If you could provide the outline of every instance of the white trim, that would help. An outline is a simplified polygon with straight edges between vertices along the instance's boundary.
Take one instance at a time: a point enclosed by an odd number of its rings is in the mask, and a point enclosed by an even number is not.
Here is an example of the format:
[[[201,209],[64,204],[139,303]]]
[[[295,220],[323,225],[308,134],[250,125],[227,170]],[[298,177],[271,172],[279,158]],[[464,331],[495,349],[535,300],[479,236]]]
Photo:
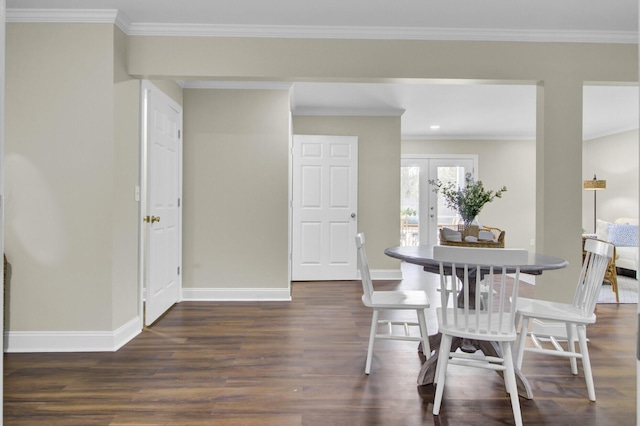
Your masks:
[[[356,109],[324,108],[295,108],[292,112],[294,116],[377,116],[381,117],[386,116],[403,116],[405,109],[390,108],[384,109]]]
[[[257,302],[272,301],[292,301],[290,286],[286,288],[182,288],[182,301],[224,301],[228,302],[237,301],[253,301]],[[402,271],[399,269],[370,270],[372,280],[402,280]],[[359,270],[358,269],[357,280],[361,279]]]
[[[370,269],[371,280],[403,280],[402,270],[400,269]],[[358,279],[361,279],[360,272],[358,270]]]
[[[290,287],[285,288],[194,288],[182,288],[182,301],[254,301],[258,302],[269,301],[291,301]]]
[[[184,89],[226,89],[235,90],[239,89],[256,90],[290,90],[292,86],[292,82],[260,81],[217,81],[213,80],[209,81],[205,80],[200,80],[196,81],[181,81],[181,87]]]
[[[120,22],[128,22],[124,16],[115,9],[32,9],[10,8],[7,11],[7,22],[40,23],[99,23],[114,24],[120,14]]]
[[[6,63],[6,0],[0,0],[0,251],[5,253],[5,217],[4,208],[6,202],[5,197],[5,118],[6,114],[5,101],[5,90],[6,83],[5,79]],[[0,327],[5,328],[5,324],[4,320],[5,314],[5,298],[3,293],[0,297]],[[3,400],[4,375],[0,379],[0,400]],[[0,354],[4,352],[5,344],[4,338],[0,343]],[[0,406],[0,426],[4,415],[4,408]],[[4,357],[0,361],[0,371],[4,371]],[[4,275],[0,278],[3,288],[5,288]]]
[[[584,135],[583,139],[585,142],[601,138],[619,134],[631,131],[638,130],[638,125],[630,125],[625,127],[598,133]]]
[[[129,26],[129,35],[140,36],[177,36],[200,37],[242,37],[320,39],[402,40],[463,41],[509,41],[534,42],[614,43],[637,44],[637,32],[611,31],[521,30],[514,29],[508,30],[451,28],[391,27],[324,26],[252,25],[201,24],[136,23]]]
[[[49,331],[5,332],[5,340],[7,344],[4,352],[13,353],[58,352],[115,352],[139,334],[142,330],[140,326],[142,322],[141,318],[136,317],[115,331]]]
[[[400,136],[402,140],[476,140],[481,141],[485,140],[496,141],[530,141],[536,139],[535,135],[468,135],[442,134],[428,134],[418,135],[414,134],[410,135],[404,134]]]
[[[423,154],[402,154],[400,159],[468,159],[473,158],[475,162],[478,158],[478,154],[429,154],[425,153]]]
[[[552,30],[484,29],[449,28],[329,26],[261,25],[189,24],[155,23],[133,23],[120,11],[113,9],[36,9],[12,8],[7,10],[7,22],[114,23],[128,35],[135,36],[223,37],[288,38],[313,39],[357,39],[382,40],[481,41],[595,43],[636,44],[639,39],[636,31],[586,31]]]

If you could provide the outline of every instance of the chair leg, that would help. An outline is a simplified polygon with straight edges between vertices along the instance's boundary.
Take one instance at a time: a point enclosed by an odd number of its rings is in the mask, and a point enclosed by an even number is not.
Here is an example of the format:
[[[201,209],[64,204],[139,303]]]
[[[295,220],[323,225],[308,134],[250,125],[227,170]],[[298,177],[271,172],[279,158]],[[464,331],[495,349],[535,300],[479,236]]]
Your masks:
[[[443,334],[441,339],[436,371],[437,379],[436,394],[435,392],[433,414],[438,415],[440,410],[443,394],[445,384],[446,372],[449,359],[449,354],[451,346],[452,338],[451,336]]]
[[[522,323],[520,331],[518,346],[516,360],[516,367],[521,370],[522,368],[523,359],[526,342],[526,340],[528,333],[528,329],[529,317],[522,316]]]
[[[501,342],[501,348],[503,353],[504,365],[505,369],[504,374],[505,386],[510,397],[515,423],[517,426],[522,424],[522,420],[521,411],[519,403],[519,398],[516,381],[512,354],[511,349],[511,342]]]
[[[373,312],[371,325],[369,342],[366,362],[365,371],[366,375],[370,374],[371,365],[372,361],[372,355],[376,332],[377,332],[378,318],[379,313],[377,309],[374,309]]]
[[[566,323],[567,342],[568,348],[568,352],[575,353],[575,348],[576,338],[574,326],[570,323]],[[577,363],[576,357],[571,357],[570,362],[572,374],[576,375],[578,374]]]
[[[586,325],[577,325],[578,340],[580,347],[580,351],[582,355],[582,361],[585,378],[586,381],[589,399],[592,401],[596,401],[595,391],[591,367],[589,354],[587,344],[586,329]]]
[[[424,309],[417,309],[417,314],[420,331],[422,339],[422,351],[425,357],[428,358],[431,356],[431,349],[430,347],[428,331],[426,323],[426,318]]]

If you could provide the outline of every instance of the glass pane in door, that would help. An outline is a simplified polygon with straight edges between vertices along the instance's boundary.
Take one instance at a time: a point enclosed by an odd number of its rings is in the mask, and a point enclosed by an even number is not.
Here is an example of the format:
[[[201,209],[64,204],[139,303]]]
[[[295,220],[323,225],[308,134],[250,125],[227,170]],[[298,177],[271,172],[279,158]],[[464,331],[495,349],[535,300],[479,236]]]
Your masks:
[[[419,191],[419,183],[420,167],[414,166],[402,166],[401,170],[401,232],[400,239],[401,245],[419,245],[419,206],[420,202]]]
[[[446,227],[455,228],[460,220],[460,218],[456,211],[447,207],[445,199],[439,191],[437,194],[437,228],[438,242],[440,237],[440,229],[446,226]],[[465,167],[459,166],[437,166],[437,179],[445,184],[445,185],[451,182],[457,187],[463,187],[465,184]]]

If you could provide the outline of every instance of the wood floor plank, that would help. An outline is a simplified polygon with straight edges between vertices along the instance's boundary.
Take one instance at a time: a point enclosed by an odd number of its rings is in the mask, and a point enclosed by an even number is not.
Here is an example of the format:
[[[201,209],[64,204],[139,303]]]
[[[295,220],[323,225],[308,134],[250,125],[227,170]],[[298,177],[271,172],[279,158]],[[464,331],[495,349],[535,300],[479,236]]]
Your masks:
[[[360,282],[294,283],[291,302],[181,302],[159,321],[115,353],[50,354],[4,354],[4,422],[8,425],[276,425],[281,426],[350,425],[474,425],[513,424],[511,406],[499,375],[492,372],[469,370],[455,365],[450,368],[440,416],[432,416],[433,386],[416,386],[420,362],[415,342],[377,342],[370,377],[363,374],[372,311],[362,305]],[[589,402],[581,367],[577,376],[571,374],[566,360],[527,353],[523,370],[533,388],[534,400],[520,399],[524,425],[634,425],[636,413],[635,323],[637,305],[598,305],[598,320],[588,331],[597,402]],[[376,287],[408,289],[433,286],[427,273],[406,274],[404,282],[376,282]],[[428,326],[432,334],[436,332],[434,309],[428,309]]]

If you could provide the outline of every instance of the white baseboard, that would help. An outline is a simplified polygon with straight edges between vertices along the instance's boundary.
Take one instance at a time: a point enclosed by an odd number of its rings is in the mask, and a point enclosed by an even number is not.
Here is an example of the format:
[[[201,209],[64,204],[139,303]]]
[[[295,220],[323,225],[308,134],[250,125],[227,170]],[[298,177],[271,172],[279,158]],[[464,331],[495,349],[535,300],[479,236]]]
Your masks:
[[[385,270],[381,269],[370,269],[370,273],[372,280],[403,280],[402,269],[394,269],[390,270],[386,269]]]
[[[244,289],[228,288],[182,288],[182,301],[291,301],[290,288],[248,288]]]
[[[240,289],[234,288],[183,288],[181,301],[291,301],[291,294],[289,288],[244,288]],[[377,269],[379,270],[370,270],[372,280],[402,280],[402,271],[399,269],[389,270]],[[360,280],[360,274],[358,270],[358,280]]]
[[[562,340],[567,341],[567,336],[566,327],[565,323],[560,323],[540,320],[536,319],[532,319],[531,322],[532,326],[531,331],[533,334],[537,334],[543,336],[553,336],[562,341]],[[577,332],[574,324],[574,333],[577,339]]]
[[[5,352],[12,353],[57,352],[111,352],[116,351],[130,341],[142,331],[142,320],[137,317],[113,332],[103,331],[30,331],[22,332],[14,331],[4,332]],[[290,288],[252,288],[242,289],[228,288],[224,289],[202,288],[182,288],[182,301],[291,301]],[[373,280],[402,280],[402,270],[397,270],[370,270]]]
[[[51,331],[5,332],[4,336],[5,342],[5,352],[14,353],[57,352],[112,352],[116,351],[130,341],[142,331],[142,322],[140,318],[136,317],[115,331]]]

